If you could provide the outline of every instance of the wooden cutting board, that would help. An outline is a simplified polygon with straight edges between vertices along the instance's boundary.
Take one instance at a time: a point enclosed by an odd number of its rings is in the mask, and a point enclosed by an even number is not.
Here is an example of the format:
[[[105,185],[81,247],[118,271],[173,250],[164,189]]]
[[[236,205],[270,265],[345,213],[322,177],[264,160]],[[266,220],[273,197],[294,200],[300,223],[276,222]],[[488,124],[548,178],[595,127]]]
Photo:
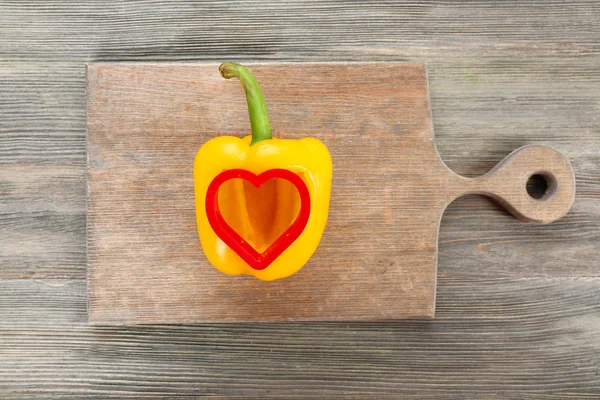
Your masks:
[[[515,151],[484,177],[469,179],[456,175],[445,166],[436,151],[429,107],[427,75],[425,64],[270,64],[250,65],[266,96],[274,136],[290,138],[317,137],[330,148],[334,169],[330,214],[325,234],[315,255],[301,271],[287,279],[265,283],[251,277],[227,276],[212,268],[201,250],[196,227],[192,170],[196,151],[215,135],[246,135],[250,129],[243,90],[238,81],[221,79],[217,64],[95,64],[87,67],[88,135],[88,248],[89,322],[95,324],[173,323],[246,321],[367,320],[434,317],[435,305],[438,229],[444,209],[457,197],[475,192],[495,198],[517,217],[530,221],[546,223],[564,216],[574,200],[575,179],[568,159],[548,146],[526,146]],[[526,192],[526,180],[535,173],[544,176],[550,187],[542,199],[534,199]]]

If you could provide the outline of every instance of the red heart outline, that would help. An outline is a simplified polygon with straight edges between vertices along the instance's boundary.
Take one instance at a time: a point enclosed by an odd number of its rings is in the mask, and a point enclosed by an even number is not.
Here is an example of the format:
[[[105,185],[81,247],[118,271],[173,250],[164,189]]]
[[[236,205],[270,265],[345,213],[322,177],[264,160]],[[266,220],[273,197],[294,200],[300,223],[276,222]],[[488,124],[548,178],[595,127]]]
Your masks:
[[[308,222],[311,207],[310,200],[310,195],[306,184],[300,176],[288,170],[282,169],[270,169],[258,175],[244,169],[232,169],[223,171],[214,178],[209,185],[206,196],[205,207],[208,220],[210,225],[218,237],[247,263],[251,267],[256,270],[264,270],[292,244],[303,232]],[[263,253],[259,253],[236,232],[224,219],[219,208],[218,199],[218,192],[222,184],[229,180],[238,178],[248,181],[258,188],[263,185],[266,181],[277,178],[287,180],[295,186],[299,194],[301,202],[299,213],[295,220],[287,230],[272,243]]]

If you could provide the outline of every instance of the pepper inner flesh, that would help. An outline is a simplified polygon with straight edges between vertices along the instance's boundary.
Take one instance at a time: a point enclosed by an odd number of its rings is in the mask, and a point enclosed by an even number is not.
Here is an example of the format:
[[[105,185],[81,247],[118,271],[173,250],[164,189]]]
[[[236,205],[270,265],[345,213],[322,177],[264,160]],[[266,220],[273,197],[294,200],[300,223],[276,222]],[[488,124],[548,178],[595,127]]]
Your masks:
[[[284,179],[274,179],[267,181],[258,188],[251,183],[242,179],[233,179],[226,182],[220,187],[218,195],[219,208],[224,219],[241,237],[260,253],[264,251],[292,225],[298,215],[300,207],[300,198],[296,186]]]

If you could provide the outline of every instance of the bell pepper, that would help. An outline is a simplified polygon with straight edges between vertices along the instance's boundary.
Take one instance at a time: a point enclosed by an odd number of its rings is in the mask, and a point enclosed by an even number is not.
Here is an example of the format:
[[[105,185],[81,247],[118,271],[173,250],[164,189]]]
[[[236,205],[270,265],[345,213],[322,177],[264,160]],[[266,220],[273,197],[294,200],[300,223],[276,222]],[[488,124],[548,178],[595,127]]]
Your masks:
[[[255,78],[246,68],[238,64],[227,62],[218,67],[221,74],[225,79],[238,78],[245,90],[252,133],[245,137],[221,136],[210,139],[198,150],[194,164],[194,181],[197,223],[201,245],[207,258],[215,268],[229,275],[247,274],[266,281],[288,277],[303,267],[314,253],[325,229],[329,207],[332,173],[332,161],[326,146],[316,138],[304,138],[297,140],[273,138],[270,127],[264,96]]]

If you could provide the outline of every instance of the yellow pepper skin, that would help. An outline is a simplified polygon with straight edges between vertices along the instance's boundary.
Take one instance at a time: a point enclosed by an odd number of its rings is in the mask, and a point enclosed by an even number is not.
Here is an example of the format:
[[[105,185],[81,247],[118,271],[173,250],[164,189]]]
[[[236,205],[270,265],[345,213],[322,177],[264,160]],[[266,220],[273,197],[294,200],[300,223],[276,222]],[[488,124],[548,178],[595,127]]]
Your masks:
[[[270,138],[270,132],[257,140],[253,126],[253,135],[242,138],[227,136],[215,137],[204,144],[197,153],[194,164],[194,181],[197,225],[203,251],[212,265],[224,273],[231,275],[248,274],[265,281],[269,281],[288,277],[301,269],[315,252],[324,231],[328,216],[332,175],[332,161],[326,146],[316,138],[305,138],[298,140]],[[310,196],[310,211],[306,225],[297,238],[276,258],[265,269],[254,269],[220,238],[211,225],[207,212],[207,193],[212,181],[224,171],[238,169],[248,171],[256,175],[275,169],[288,170],[298,175],[305,184]],[[270,179],[258,188],[241,179],[230,179],[218,189],[218,207],[228,225],[259,253],[265,251],[294,221],[299,212],[301,203],[297,188],[284,179]]]

